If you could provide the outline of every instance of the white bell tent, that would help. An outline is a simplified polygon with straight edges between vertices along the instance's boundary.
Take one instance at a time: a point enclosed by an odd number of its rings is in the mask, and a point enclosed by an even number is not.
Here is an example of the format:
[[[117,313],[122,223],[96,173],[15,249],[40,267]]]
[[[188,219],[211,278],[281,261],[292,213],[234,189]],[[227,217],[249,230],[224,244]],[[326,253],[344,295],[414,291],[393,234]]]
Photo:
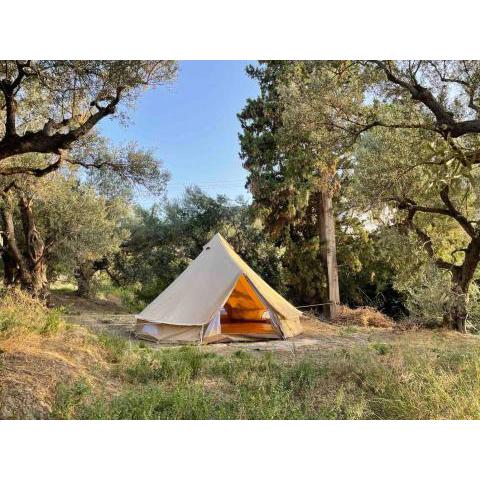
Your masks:
[[[200,254],[178,278],[137,316],[136,335],[141,338],[167,343],[226,341],[237,341],[253,339],[273,339],[293,337],[303,332],[300,321],[301,312],[292,305],[266,283],[239,257],[228,243],[220,234],[216,234],[204,247]]]

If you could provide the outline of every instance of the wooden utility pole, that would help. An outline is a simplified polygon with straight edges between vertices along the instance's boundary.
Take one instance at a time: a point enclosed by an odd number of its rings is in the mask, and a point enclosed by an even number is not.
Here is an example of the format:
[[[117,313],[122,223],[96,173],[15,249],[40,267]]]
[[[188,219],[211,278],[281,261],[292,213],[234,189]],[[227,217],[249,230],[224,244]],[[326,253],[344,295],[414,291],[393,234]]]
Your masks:
[[[318,204],[319,210],[318,226],[321,245],[321,250],[322,262],[327,276],[328,290],[328,304],[324,306],[324,312],[326,319],[334,319],[337,314],[337,308],[340,302],[338,274],[338,270],[336,254],[335,222],[332,201],[332,195],[330,191],[326,190],[321,190],[318,196],[319,200]]]

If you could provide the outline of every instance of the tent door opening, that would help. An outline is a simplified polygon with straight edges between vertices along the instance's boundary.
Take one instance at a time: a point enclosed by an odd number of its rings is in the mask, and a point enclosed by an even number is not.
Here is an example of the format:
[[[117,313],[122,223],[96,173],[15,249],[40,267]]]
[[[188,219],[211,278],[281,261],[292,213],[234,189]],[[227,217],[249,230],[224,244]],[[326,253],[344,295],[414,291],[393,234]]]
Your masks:
[[[240,275],[232,292],[220,312],[220,316],[221,334],[228,336],[237,336],[261,338],[283,338],[272,317],[273,313],[268,308],[259,296],[245,275]]]

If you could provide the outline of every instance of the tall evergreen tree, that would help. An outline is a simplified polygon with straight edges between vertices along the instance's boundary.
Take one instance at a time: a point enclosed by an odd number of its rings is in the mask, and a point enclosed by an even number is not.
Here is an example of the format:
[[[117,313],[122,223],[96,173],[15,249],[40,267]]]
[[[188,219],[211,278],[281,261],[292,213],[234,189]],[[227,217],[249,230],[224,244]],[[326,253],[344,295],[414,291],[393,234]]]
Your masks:
[[[249,171],[248,184],[252,192],[255,204],[263,217],[268,230],[277,241],[286,247],[285,259],[293,295],[301,303],[318,303],[319,299],[332,301],[327,311],[331,315],[335,314],[334,307],[339,301],[334,218],[332,208],[332,197],[338,188],[338,177],[339,159],[335,150],[339,141],[338,135],[326,134],[318,124],[318,114],[307,108],[310,101],[308,88],[316,87],[316,108],[324,100],[323,113],[339,104],[338,98],[332,99],[327,94],[337,93],[339,89],[332,89],[330,83],[347,83],[351,76],[344,62],[261,62],[259,67],[249,67],[247,73],[258,81],[260,86],[260,97],[249,101],[239,116],[243,130],[240,135],[241,153],[245,168]]]
[[[287,281],[291,297],[298,303],[315,303],[324,296],[325,280],[323,269],[311,267],[320,264],[318,235],[313,218],[315,214],[313,206],[305,206],[305,199],[300,199],[283,152],[279,149],[278,138],[282,123],[282,108],[278,91],[279,85],[291,67],[290,62],[274,61],[265,61],[256,66],[251,65],[247,67],[247,74],[259,83],[260,95],[254,99],[248,99],[246,105],[238,116],[243,130],[239,135],[241,150],[240,154],[244,166],[249,172],[247,183],[253,197],[254,207],[261,217],[267,231],[277,243],[285,248],[283,259],[287,274]],[[307,215],[299,215],[299,210],[306,207]]]

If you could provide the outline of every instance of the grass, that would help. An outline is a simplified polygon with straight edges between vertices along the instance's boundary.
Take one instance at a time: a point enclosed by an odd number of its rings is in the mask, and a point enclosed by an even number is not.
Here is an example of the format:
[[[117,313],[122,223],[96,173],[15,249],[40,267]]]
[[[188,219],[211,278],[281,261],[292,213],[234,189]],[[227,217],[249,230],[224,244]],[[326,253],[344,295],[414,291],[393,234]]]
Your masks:
[[[0,376],[8,418],[109,419],[480,419],[480,344],[475,337],[439,331],[411,331],[379,337],[372,334],[370,343],[351,342],[359,336],[358,326],[337,327],[338,339],[346,337],[345,344],[307,354],[251,353],[241,349],[230,354],[219,355],[197,346],[154,349],[119,336],[89,332],[83,328],[64,324],[61,310],[48,308],[19,291],[10,289],[0,296]],[[28,379],[28,389],[18,378]],[[35,405],[41,405],[41,411],[34,413]]]
[[[133,285],[128,287],[120,287],[112,285],[110,279],[100,275],[100,277],[96,279],[93,285],[93,297],[103,300],[108,300],[114,298],[118,299],[123,307],[130,313],[136,313],[142,310],[146,306],[146,302],[138,298],[138,286]],[[77,292],[77,286],[73,282],[58,280],[50,285],[50,290],[56,294],[71,294]]]
[[[130,288],[126,287],[118,287],[114,286],[109,283],[102,283],[99,287],[96,296],[101,299],[107,299],[110,297],[115,297],[119,298],[121,304],[128,312],[132,313],[136,313],[142,310],[146,306],[146,302],[143,301],[138,298],[133,287]]]
[[[371,347],[380,355],[385,355],[390,352],[391,348],[391,346],[387,344],[383,343],[381,343],[373,342],[372,344],[371,342]]]
[[[113,373],[120,382],[121,388],[113,395],[91,390],[82,383],[63,386],[58,390],[52,416],[57,418],[102,419],[385,419],[480,418],[480,351],[478,347],[422,348],[400,345],[373,344],[347,350],[333,351],[322,356],[304,356],[281,359],[271,354],[254,355],[241,351],[229,356],[208,353],[196,347],[188,347],[154,350],[147,348],[133,348],[115,343],[107,347],[115,352],[116,363]]]
[[[50,289],[52,292],[59,293],[72,293],[76,291],[77,290],[77,286],[73,282],[58,280],[50,284]]]
[[[24,335],[28,333],[38,333],[42,335],[52,335],[59,331],[64,325],[62,318],[63,311],[61,308],[53,309],[49,309],[40,302],[19,289],[9,289],[0,292],[0,338],[4,338]]]
[[[342,326],[340,331],[342,335],[347,336],[357,333],[361,331],[360,328],[350,325],[348,326]]]

